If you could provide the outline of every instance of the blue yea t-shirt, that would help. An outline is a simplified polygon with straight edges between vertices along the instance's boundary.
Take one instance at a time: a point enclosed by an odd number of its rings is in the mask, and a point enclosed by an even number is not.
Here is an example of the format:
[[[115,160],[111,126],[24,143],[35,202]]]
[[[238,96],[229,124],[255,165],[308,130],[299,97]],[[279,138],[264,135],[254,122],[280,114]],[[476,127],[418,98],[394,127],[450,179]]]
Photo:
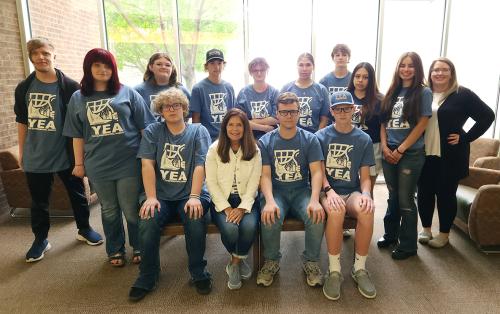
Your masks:
[[[333,73],[334,72],[330,72],[322,78],[319,82],[320,84],[324,85],[327,89],[330,96],[334,93],[339,91],[343,91],[347,90],[352,73],[350,72],[345,76],[341,78],[337,78]]]
[[[207,77],[193,86],[190,104],[190,113],[195,112],[200,113],[200,121],[202,125],[206,127],[210,134],[212,141],[217,140],[222,121],[227,111],[235,106],[235,101],[234,90],[231,84],[223,80],[220,84],[213,84]]]
[[[173,135],[164,122],[157,122],[148,126],[144,132],[137,157],[144,159],[155,160],[156,186],[157,198],[161,200],[172,201],[187,199],[191,192],[194,169],[199,165],[204,166],[207,152],[211,142],[210,136],[205,127],[198,123],[192,124],[186,124],[186,128],[181,134]],[[210,198],[204,183],[203,185],[201,196],[210,202]]]
[[[299,100],[300,108],[298,126],[310,132],[316,132],[319,128],[320,116],[330,117],[329,110],[330,99],[327,90],[323,85],[313,82],[313,84],[306,88],[301,88],[296,85],[294,81],[287,84],[282,88],[281,92],[292,92],[296,94]]]
[[[276,129],[266,134],[260,138],[259,143],[262,159],[262,165],[267,165],[271,166],[271,170],[273,189],[283,189],[306,188],[310,186],[309,173],[309,164],[316,161],[320,161],[324,159],[318,139],[312,133],[297,127],[297,133],[292,139],[283,139],[279,133],[279,129]]]
[[[28,128],[25,141],[23,148],[23,155],[22,166],[25,172],[44,173],[53,173],[70,168],[70,163],[66,146],[67,140],[62,134],[63,127],[61,98],[59,94],[58,82],[48,83],[44,83],[35,78],[30,85],[26,94],[26,104],[28,104]]]
[[[316,135],[319,141],[324,155],[326,175],[330,185],[337,194],[344,195],[360,190],[360,186],[359,169],[363,166],[370,166],[375,165],[373,147],[372,142],[369,136],[358,128],[354,128],[348,133],[337,132],[333,124],[318,131]]]
[[[158,85],[151,80],[148,81],[144,81],[133,88],[141,95],[145,102],[147,106],[156,117],[160,115],[155,112],[155,109],[153,105],[153,101],[157,96],[160,92],[165,91],[171,88],[177,88],[181,89],[188,99],[190,101],[190,94],[188,90],[184,86],[180,85],[176,87],[167,85]]]
[[[80,91],[76,91],[72,96],[69,103],[63,135],[70,137],[84,139],[84,161],[86,174],[91,181],[98,181],[115,180],[139,175],[139,165],[136,156],[141,136],[140,131],[155,120],[142,97],[134,90],[126,86],[122,86],[116,95],[111,95],[106,92],[95,92],[90,96],[83,96]]]
[[[374,110],[371,114],[371,116],[367,118],[363,124],[361,122],[362,107],[366,105],[364,99],[359,99],[352,93],[353,98],[355,105],[354,112],[352,118],[352,122],[355,126],[363,131],[369,135],[373,143],[380,143],[380,129],[381,125],[380,118],[380,114],[381,102],[379,101],[375,102]]]
[[[277,89],[269,85],[267,89],[264,92],[260,93],[255,90],[252,85],[247,85],[238,94],[236,102],[237,107],[245,112],[249,120],[258,119],[276,116],[276,104],[279,93]],[[258,139],[267,132],[253,130],[254,136],[257,140]]]
[[[406,88],[402,88],[398,95],[391,114],[391,117],[386,124],[387,142],[389,146],[399,146],[406,138],[415,126],[415,124],[411,124],[403,119],[403,109],[405,96],[408,89]],[[427,86],[422,90],[422,94],[420,106],[420,112],[421,116],[432,117],[432,92]],[[422,134],[416,142],[412,146],[408,148],[413,150],[418,149],[422,149],[424,146],[424,138]]]

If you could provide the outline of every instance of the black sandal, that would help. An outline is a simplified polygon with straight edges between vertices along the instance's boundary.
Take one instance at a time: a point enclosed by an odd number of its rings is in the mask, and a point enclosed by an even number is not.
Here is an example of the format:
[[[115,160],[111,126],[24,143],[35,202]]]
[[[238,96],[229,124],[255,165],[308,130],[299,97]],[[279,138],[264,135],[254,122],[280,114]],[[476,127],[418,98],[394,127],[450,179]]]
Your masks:
[[[125,257],[123,254],[119,253],[118,254],[108,257],[110,265],[114,267],[123,267],[125,264]]]
[[[133,254],[132,259],[132,263],[135,264],[140,264],[141,262],[141,252],[139,251],[134,251]]]

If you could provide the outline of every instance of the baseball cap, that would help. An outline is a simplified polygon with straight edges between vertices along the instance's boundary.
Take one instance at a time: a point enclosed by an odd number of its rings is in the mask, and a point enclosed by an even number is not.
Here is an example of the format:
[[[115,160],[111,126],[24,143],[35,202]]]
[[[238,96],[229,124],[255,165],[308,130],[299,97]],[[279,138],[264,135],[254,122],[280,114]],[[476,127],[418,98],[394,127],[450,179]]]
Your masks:
[[[330,107],[332,107],[343,104],[352,105],[354,104],[353,98],[350,92],[346,91],[340,91],[332,94]]]
[[[210,62],[211,61],[217,59],[224,61],[224,56],[222,51],[218,49],[212,49],[206,52],[206,63]]]

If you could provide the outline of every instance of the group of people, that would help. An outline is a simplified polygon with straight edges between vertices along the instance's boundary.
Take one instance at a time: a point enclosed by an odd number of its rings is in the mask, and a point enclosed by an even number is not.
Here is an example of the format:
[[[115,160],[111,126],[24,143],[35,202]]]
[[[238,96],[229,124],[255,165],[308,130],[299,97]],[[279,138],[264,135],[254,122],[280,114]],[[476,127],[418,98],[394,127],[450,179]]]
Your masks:
[[[436,248],[445,246],[456,209],[455,194],[459,180],[467,175],[469,143],[483,134],[494,120],[494,113],[476,94],[458,84],[454,64],[446,58],[438,58],[431,65],[426,86],[421,58],[414,52],[403,53],[398,61],[390,87],[385,96],[379,92],[373,67],[365,62],[358,64],[351,73],[347,68],[351,52],[345,44],[336,45],[331,54],[336,68],[318,83],[313,81],[314,59],[310,53],[301,54],[297,61],[298,78],[278,90],[265,82],[269,66],[264,58],[256,58],[249,63],[248,70],[254,82],[235,95],[233,87],[221,78],[226,63],[223,52],[217,49],[206,51],[205,69],[209,75],[193,87],[191,93],[179,83],[173,60],[166,53],[155,53],[149,60],[143,82],[132,89],[120,83],[115,59],[109,51],[98,48],[90,50],[84,58],[84,75],[79,85],[54,67],[54,47],[46,38],[34,38],[28,42],[27,49],[35,70],[15,91],[15,111],[18,124],[20,162],[25,170],[32,199],[31,218],[35,240],[26,255],[26,262],[37,262],[51,246],[47,239],[49,227],[48,201],[55,173],[61,178],[69,193],[78,229],[77,238],[91,245],[103,244],[103,238],[90,227],[88,206],[84,196],[82,178],[88,177],[99,198],[107,253],[110,265],[118,267],[126,264],[125,236],[122,213],[125,217],[133,263],[139,264],[139,275],[129,291],[129,300],[139,301],[157,287],[160,271],[160,238],[163,227],[177,218],[183,223],[191,281],[200,295],[211,293],[212,281],[204,255],[208,219],[220,229],[222,243],[230,255],[226,268],[228,289],[239,289],[253,273],[246,260],[259,227],[263,242],[264,265],[257,273],[257,285],[270,286],[280,267],[280,234],[284,219],[291,215],[303,221],[305,226],[305,245],[302,262],[308,286],[322,285],[325,297],[332,300],[340,299],[343,277],[340,264],[344,220],[346,216],[356,218],[354,263],[350,274],[364,298],[376,298],[376,289],[365,267],[373,232],[374,214],[373,188],[378,174],[383,171],[389,193],[388,206],[384,220],[385,234],[376,242],[379,248],[391,247],[393,260],[405,259],[417,254],[417,241]],[[323,275],[319,265],[321,242],[325,234],[329,263],[327,274]],[[441,232],[435,236],[430,232],[436,198]],[[467,133],[462,128],[469,117],[476,121]],[[418,213],[424,230],[417,232]],[[414,199],[418,187],[418,210]]]

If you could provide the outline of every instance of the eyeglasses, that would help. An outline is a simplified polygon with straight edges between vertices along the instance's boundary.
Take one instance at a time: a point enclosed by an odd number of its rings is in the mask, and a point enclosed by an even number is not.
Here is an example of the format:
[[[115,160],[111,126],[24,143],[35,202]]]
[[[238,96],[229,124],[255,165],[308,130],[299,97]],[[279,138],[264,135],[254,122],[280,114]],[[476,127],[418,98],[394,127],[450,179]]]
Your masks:
[[[337,107],[339,106],[331,108],[335,113],[339,113],[343,112],[348,113],[353,112],[351,111],[355,108],[353,106],[345,107]]]
[[[436,68],[431,70],[433,71],[431,72],[436,73],[449,73],[450,71],[450,69],[448,68]]]
[[[252,68],[251,73],[264,73],[268,71],[264,69],[263,69],[253,69]]]
[[[173,103],[175,104],[167,105],[162,105],[161,108],[164,111],[169,111],[173,112],[173,111],[177,110],[182,107],[182,104],[178,103]]]
[[[278,112],[281,116],[285,117],[289,115],[293,117],[297,116],[299,114],[299,110],[279,110]]]

